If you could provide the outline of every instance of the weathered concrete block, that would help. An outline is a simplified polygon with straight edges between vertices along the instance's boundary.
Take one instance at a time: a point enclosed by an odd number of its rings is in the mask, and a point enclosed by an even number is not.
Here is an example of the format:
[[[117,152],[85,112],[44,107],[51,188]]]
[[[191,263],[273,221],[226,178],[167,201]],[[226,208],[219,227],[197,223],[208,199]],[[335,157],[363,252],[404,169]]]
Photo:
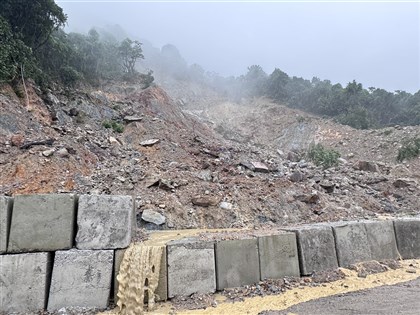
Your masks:
[[[372,260],[371,249],[366,230],[365,224],[360,222],[339,222],[332,225],[336,243],[336,248],[339,266],[344,267],[359,262]]]
[[[320,271],[338,268],[338,264],[333,233],[331,226],[320,224],[319,225],[303,226],[303,227],[287,229],[291,231],[295,231],[297,236],[300,267],[301,275],[309,275],[315,271]]]
[[[13,199],[5,196],[0,196],[0,254],[6,252],[9,235],[10,225],[11,221],[12,209]]]
[[[367,237],[370,245],[371,257],[372,259],[376,260],[391,259],[395,259],[399,258],[396,242],[394,228],[392,221],[367,221],[364,222],[366,229]]]
[[[43,251],[52,251],[72,248],[75,228],[75,210],[76,196],[69,194],[56,195],[51,194],[49,195],[19,195],[14,198],[14,203],[13,207],[8,248],[8,252]]]
[[[167,261],[167,247],[164,247],[163,253],[161,258],[161,262],[159,274],[159,283],[157,288],[156,289],[155,293],[156,297],[156,301],[164,301],[168,299],[168,288]]]
[[[79,205],[77,218],[78,230],[76,238],[76,247],[79,249],[115,249],[128,247],[131,241],[133,226],[133,213],[134,209],[132,196],[91,195],[81,195],[79,198]]]
[[[412,219],[403,219],[394,221],[394,225],[398,250],[401,255],[403,259],[420,258],[420,218],[414,218]]]
[[[195,293],[207,293],[214,292],[216,288],[216,277],[214,251],[214,242],[199,242],[195,240],[183,239],[184,240],[173,241],[167,244],[168,284],[168,297],[171,298],[175,296],[188,295]]]
[[[159,279],[158,286],[155,291],[155,301],[163,301],[167,300],[168,296],[167,289],[167,261],[166,248],[165,246],[162,254],[160,267],[159,272]],[[117,278],[120,268],[121,263],[123,259],[126,249],[115,250],[114,259],[114,274],[113,278],[114,288],[113,295],[114,303],[118,302],[118,296],[117,296],[119,284]]]
[[[272,279],[278,279],[287,276],[294,276],[299,277],[300,275],[297,247],[296,237],[295,233],[283,233],[283,234],[259,237],[258,240],[260,267],[261,280],[269,278]]]
[[[217,289],[220,290],[227,288],[236,287],[259,282],[260,278],[260,272],[258,252],[258,246],[257,239],[243,239],[241,240],[231,240],[221,241],[216,243],[216,255]]]
[[[73,250],[67,251],[57,251],[55,254],[50,291],[49,293],[48,310],[55,310],[64,307],[69,307],[106,308],[108,304],[112,277],[113,259],[113,250]]]
[[[114,251],[114,265],[113,284],[113,295],[112,297],[115,304],[117,303],[118,299],[117,292],[118,294],[119,283],[117,279],[119,272],[122,260],[123,260],[126,249],[120,249]]]
[[[47,288],[51,271],[51,254],[47,253],[33,253],[29,254],[0,255],[0,314],[6,313],[19,312],[23,313],[37,311],[44,309],[47,301]]]

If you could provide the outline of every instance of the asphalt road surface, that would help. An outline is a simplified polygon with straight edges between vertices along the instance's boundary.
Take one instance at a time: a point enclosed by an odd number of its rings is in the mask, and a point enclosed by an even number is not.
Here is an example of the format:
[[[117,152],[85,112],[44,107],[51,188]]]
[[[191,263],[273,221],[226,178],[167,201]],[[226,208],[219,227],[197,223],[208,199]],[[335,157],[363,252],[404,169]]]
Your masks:
[[[392,315],[397,314],[420,315],[420,277],[415,280],[406,282],[390,286],[386,286],[327,297],[314,300],[298,304],[283,311],[266,311],[259,314],[267,315],[282,315],[291,314],[306,315],[360,315],[371,314]]]

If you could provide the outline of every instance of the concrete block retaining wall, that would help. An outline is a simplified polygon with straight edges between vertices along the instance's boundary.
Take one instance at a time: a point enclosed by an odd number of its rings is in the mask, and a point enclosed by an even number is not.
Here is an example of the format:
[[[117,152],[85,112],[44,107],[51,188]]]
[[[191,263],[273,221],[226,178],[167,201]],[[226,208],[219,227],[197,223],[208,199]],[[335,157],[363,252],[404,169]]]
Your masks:
[[[298,254],[296,236],[294,233],[285,233],[280,235],[263,236],[258,238],[259,259],[260,267],[260,279],[278,279],[287,276],[291,276],[300,277],[300,270],[298,260]]]
[[[4,196],[0,196],[0,254],[4,253],[6,252],[9,235],[10,222],[11,218],[12,203],[13,199]]]
[[[167,244],[167,268],[168,298],[183,295],[190,295],[194,293],[204,293],[215,292],[216,288],[216,270],[214,246],[213,242],[200,242],[195,240],[186,239],[171,242]]]
[[[260,270],[258,250],[258,243],[257,239],[243,239],[239,240],[231,240],[221,241],[216,243],[216,254],[217,276],[217,289],[222,290],[229,287],[235,287],[255,283],[260,280]]]
[[[21,195],[15,197],[14,201],[7,252],[16,253],[38,251],[51,251],[69,249],[73,247],[75,225],[76,195]]]
[[[309,275],[316,271],[330,269],[334,269],[338,267],[337,257],[333,232],[331,226],[324,224],[315,225],[305,226],[293,229],[287,229],[296,233],[298,246],[300,270],[302,275]]]
[[[394,225],[396,238],[397,242],[397,246],[400,254],[403,259],[417,258],[420,257],[420,219],[408,219],[402,220],[394,221]]]
[[[79,250],[74,249],[66,251],[58,251],[55,253],[50,290],[49,289],[48,310],[56,310],[63,307],[82,306],[96,308],[106,308],[109,302],[113,265],[113,256],[114,254],[112,250]]]
[[[114,252],[129,245],[131,241],[134,221],[134,206],[132,196],[100,196],[63,194],[51,195],[19,195],[12,198],[0,196],[0,313],[35,311],[45,309],[54,310],[66,307],[106,308],[109,303],[112,283]]]
[[[134,206],[132,197],[122,196],[30,195],[32,196],[0,197],[0,313],[28,312],[46,309],[52,310],[69,307],[105,308],[116,291],[118,285],[116,278],[125,248],[130,244],[134,222]],[[160,268],[160,280],[158,288],[160,300],[176,296],[212,292],[230,287],[251,284],[267,278],[281,278],[287,276],[309,275],[315,271],[327,270],[367,260],[420,258],[420,217],[390,221],[365,221],[316,224],[284,229],[273,235],[249,236],[243,239],[206,241],[196,238],[183,239],[167,243]]]

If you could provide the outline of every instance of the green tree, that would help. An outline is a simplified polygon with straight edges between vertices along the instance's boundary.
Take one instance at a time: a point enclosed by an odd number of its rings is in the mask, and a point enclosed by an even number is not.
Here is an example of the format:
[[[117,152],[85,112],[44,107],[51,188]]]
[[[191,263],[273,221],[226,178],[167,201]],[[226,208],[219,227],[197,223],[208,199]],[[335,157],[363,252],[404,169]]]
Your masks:
[[[370,109],[378,122],[384,125],[389,125],[393,118],[397,115],[398,109],[396,108],[397,104],[396,97],[394,94],[383,89],[378,89],[380,88],[374,89],[370,88]]]
[[[0,13],[10,24],[12,32],[16,34],[21,34],[24,43],[35,51],[44,44],[45,44],[53,31],[58,29],[65,24],[67,17],[63,12],[62,8],[55,4],[54,0],[0,0]]]
[[[144,59],[141,47],[141,43],[136,40],[132,40],[127,38],[122,41],[119,47],[119,54],[122,59],[123,68],[125,73],[132,75],[135,73],[135,64],[138,59]]]
[[[16,74],[16,69],[17,65],[13,61],[14,57],[17,53],[14,40],[13,35],[10,29],[8,22],[0,16],[0,81],[7,81],[13,78]]]
[[[363,107],[359,106],[355,106],[350,108],[347,113],[343,114],[338,120],[340,123],[351,126],[352,127],[358,129],[367,129],[371,127],[372,127],[372,122],[369,116],[369,113],[367,109]]]
[[[286,87],[289,81],[289,76],[284,72],[277,68],[270,74],[268,78],[264,88],[265,93],[264,94],[276,101],[282,102],[287,101],[289,97],[288,92]]]
[[[406,102],[406,107],[407,105],[405,112],[407,113],[407,117],[405,121],[407,125],[408,124],[419,125],[420,123],[420,89],[419,91],[410,97]]]
[[[259,96],[263,94],[263,89],[266,83],[267,77],[268,77],[261,66],[257,65],[253,65],[249,67],[248,66],[248,71],[244,78],[243,78],[247,96]]]
[[[26,73],[32,73],[38,69],[35,66],[35,61],[31,53],[31,49],[22,42],[18,37],[18,36],[12,33],[9,23],[4,18],[0,16],[0,81],[6,82],[10,82],[16,79],[21,74],[24,69],[26,69]]]

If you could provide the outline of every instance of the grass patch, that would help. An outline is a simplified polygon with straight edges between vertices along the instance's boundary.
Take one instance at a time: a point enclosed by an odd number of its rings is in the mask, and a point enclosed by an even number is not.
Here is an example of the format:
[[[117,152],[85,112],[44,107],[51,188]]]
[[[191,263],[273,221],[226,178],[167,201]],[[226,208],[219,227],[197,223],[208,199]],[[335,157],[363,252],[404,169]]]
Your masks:
[[[309,149],[307,154],[308,158],[318,166],[322,166],[325,169],[338,165],[338,159],[340,156],[339,152],[336,151],[332,149],[328,149],[324,147],[324,146],[320,144],[315,144],[317,145],[312,145]]]
[[[120,133],[122,133],[124,130],[124,125],[115,121],[112,121],[106,120],[102,122],[102,126],[105,128],[109,129],[112,128],[115,132]]]
[[[393,129],[386,129],[383,133],[384,136],[386,136],[390,135],[393,131]]]
[[[420,156],[420,138],[416,137],[405,141],[404,142],[401,148],[399,149],[397,159],[400,162],[404,160],[409,160],[417,157]]]

